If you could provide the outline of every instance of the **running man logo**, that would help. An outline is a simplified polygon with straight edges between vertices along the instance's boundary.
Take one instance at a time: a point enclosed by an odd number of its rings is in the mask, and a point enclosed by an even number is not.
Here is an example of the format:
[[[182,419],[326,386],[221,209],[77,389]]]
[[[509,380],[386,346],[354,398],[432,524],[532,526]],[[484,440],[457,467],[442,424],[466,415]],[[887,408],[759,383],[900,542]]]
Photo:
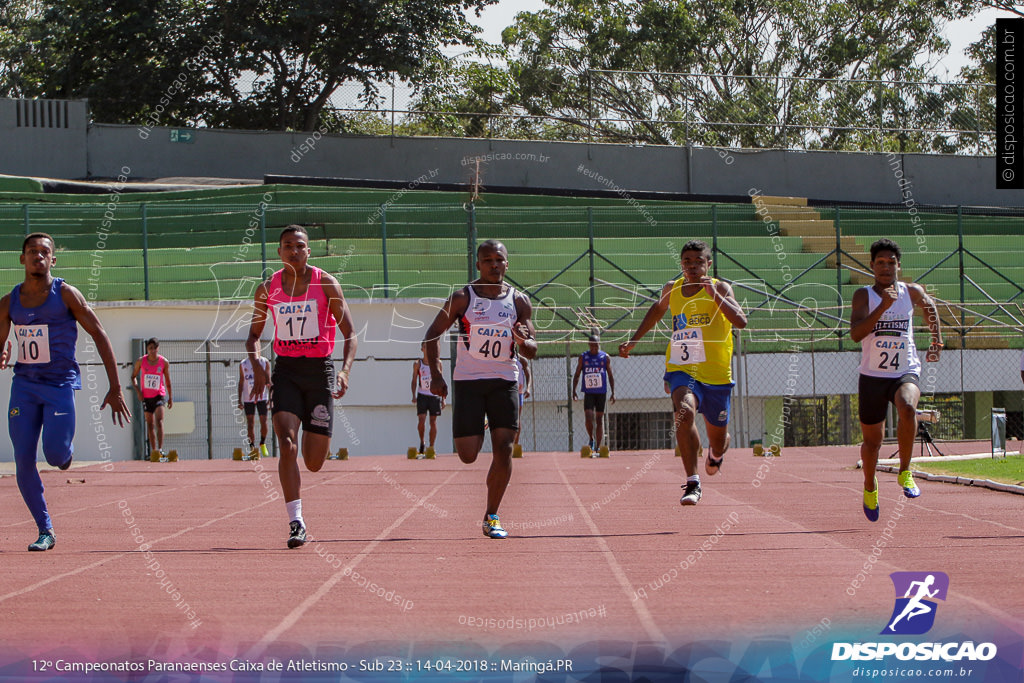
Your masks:
[[[895,572],[889,575],[893,582],[896,596],[893,612],[885,628],[880,634],[919,635],[928,632],[933,626],[937,608],[936,599],[945,601],[949,585],[948,575],[942,572]]]

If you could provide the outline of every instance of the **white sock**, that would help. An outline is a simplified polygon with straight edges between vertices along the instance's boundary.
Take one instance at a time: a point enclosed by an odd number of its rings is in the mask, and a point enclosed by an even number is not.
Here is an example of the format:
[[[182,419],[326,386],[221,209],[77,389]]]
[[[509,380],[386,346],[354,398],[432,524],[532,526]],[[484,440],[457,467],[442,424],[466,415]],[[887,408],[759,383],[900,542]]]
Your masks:
[[[286,508],[290,521],[298,521],[304,525],[304,521],[302,516],[301,503],[301,499],[297,499],[286,503]]]
[[[687,478],[687,482],[695,482],[699,484],[700,483],[700,479],[699,475],[694,474],[696,475],[688,476]]]

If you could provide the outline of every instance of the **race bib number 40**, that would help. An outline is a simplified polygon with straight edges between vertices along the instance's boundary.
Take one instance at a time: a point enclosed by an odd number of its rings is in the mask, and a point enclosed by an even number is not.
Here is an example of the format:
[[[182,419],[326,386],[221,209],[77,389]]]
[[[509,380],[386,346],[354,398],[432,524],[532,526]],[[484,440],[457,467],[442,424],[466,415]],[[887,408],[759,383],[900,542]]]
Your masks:
[[[469,350],[471,356],[479,360],[502,360],[511,358],[510,348],[513,343],[512,331],[508,326],[480,326],[472,327],[470,331]]]
[[[47,325],[14,325],[18,348],[18,362],[26,364],[39,364],[51,362],[49,338],[49,329]]]
[[[706,358],[703,336],[703,330],[699,328],[687,328],[672,332],[671,353],[670,359],[673,364],[684,365],[704,362]]]
[[[869,363],[872,369],[883,372],[898,373],[907,370],[909,360],[907,342],[902,339],[877,339],[872,343]]]
[[[274,308],[275,314],[275,332],[277,340],[286,341],[302,340],[316,338],[319,334],[318,306],[314,300],[276,304]]]

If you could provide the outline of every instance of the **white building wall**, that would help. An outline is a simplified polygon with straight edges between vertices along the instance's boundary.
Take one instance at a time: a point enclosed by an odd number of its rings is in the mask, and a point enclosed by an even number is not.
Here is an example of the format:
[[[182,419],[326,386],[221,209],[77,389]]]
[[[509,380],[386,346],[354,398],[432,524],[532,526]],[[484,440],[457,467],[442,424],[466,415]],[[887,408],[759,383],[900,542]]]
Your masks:
[[[401,454],[417,441],[415,412],[411,399],[412,362],[420,355],[419,342],[441,303],[435,300],[350,301],[359,336],[359,346],[348,395],[337,405],[332,450],[347,446],[353,456],[367,454]],[[214,385],[230,383],[244,354],[243,342],[248,329],[249,303],[126,302],[96,305],[98,315],[112,341],[119,364],[119,380],[127,396],[132,363],[130,343],[132,338],[211,340],[217,353],[232,360],[232,366],[215,365],[211,375]],[[747,374],[745,398],[738,389],[734,394],[733,421],[737,446],[764,433],[762,398],[772,396],[853,393],[856,389],[857,353],[804,352],[748,355],[744,370]],[[104,371],[86,333],[79,333],[78,358],[83,367],[83,390],[77,393],[78,422],[75,440],[76,457],[82,460],[132,459],[132,432],[112,425],[108,408],[100,421],[96,409],[108,390]],[[945,351],[939,365],[927,366],[921,388],[933,385],[936,393],[960,392],[961,362],[966,391],[1020,390],[1019,350]],[[523,444],[530,450],[567,450],[566,359],[544,358],[533,363],[535,404],[528,401],[523,416]],[[662,385],[663,361],[659,355],[623,359],[612,356],[618,402],[607,410],[627,412],[671,411]],[[572,403],[573,449],[585,443],[582,403]],[[443,452],[451,450],[451,411],[447,408],[439,420],[438,448]],[[13,460],[10,439],[0,437],[0,461]],[[12,371],[0,372],[0,395],[9,396]],[[441,344],[447,377],[451,345]],[[206,400],[176,392],[176,400]],[[569,372],[575,369],[575,359],[570,359]],[[219,392],[220,400],[233,391]],[[231,457],[226,451],[214,457]],[[271,337],[269,325],[263,339]],[[741,379],[741,367],[733,374]],[[171,437],[165,446],[175,447]]]

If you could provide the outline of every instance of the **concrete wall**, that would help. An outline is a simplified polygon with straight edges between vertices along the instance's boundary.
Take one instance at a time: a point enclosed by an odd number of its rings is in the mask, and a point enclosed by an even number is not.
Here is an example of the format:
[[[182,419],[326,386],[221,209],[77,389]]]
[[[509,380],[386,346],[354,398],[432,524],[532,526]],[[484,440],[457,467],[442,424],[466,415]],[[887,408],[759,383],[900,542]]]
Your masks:
[[[0,170],[0,174],[64,178],[79,178],[88,174],[87,122],[87,103],[83,101],[0,99]]]
[[[400,454],[416,442],[415,415],[411,400],[412,361],[419,356],[419,342],[437,310],[435,302],[395,300],[385,302],[351,302],[359,338],[359,348],[350,391],[337,408],[332,449],[348,446],[353,454]],[[113,343],[120,366],[120,385],[128,386],[133,359],[130,340],[155,336],[164,340],[213,340],[215,358],[231,360],[231,366],[214,365],[214,385],[234,382],[247,328],[248,302],[172,303],[98,304],[98,314]],[[778,412],[764,403],[773,397],[853,392],[856,385],[857,353],[809,353],[802,350],[791,354],[751,354],[747,359],[747,381],[734,394],[734,442],[738,447],[775,430]],[[76,396],[78,423],[75,446],[79,459],[131,459],[133,450],[132,432],[112,426],[109,411],[101,416],[97,408],[107,390],[106,376],[88,336],[81,333],[77,358],[83,366],[83,389]],[[942,393],[959,391],[961,353],[968,391],[987,391],[989,405],[993,391],[1019,391],[1019,350],[946,352],[934,372],[926,372],[921,388]],[[534,362],[534,396],[524,415],[524,444],[539,450],[566,450],[568,441],[564,358],[549,358]],[[663,359],[659,355],[614,360],[617,402],[608,412],[671,411],[662,386]],[[450,410],[438,419],[440,451],[451,450]],[[579,403],[573,405],[573,449],[584,443],[582,409]],[[11,372],[0,373],[0,396],[9,396]],[[0,438],[0,460],[13,460],[10,441]],[[216,438],[235,438],[236,425],[225,422]],[[978,424],[987,425],[986,409],[977,408]],[[449,345],[441,345],[447,374]],[[177,400],[199,399],[183,395],[176,389]],[[219,401],[234,395],[234,390],[223,393]],[[172,437],[165,446],[175,447]]]
[[[1024,206],[1024,190],[995,190],[995,158],[957,156],[751,150],[496,140],[428,138],[347,137],[327,134],[195,129],[189,143],[171,141],[172,129],[86,123],[85,102],[71,102],[70,127],[58,129],[18,126],[14,115],[18,101],[0,99],[0,173],[65,178],[114,178],[127,166],[133,177],[146,179],[187,176],[259,179],[270,174],[385,180],[401,182],[468,183],[474,176],[479,158],[484,186],[745,196],[758,189],[761,194],[805,197],[818,200],[895,203],[905,200],[896,174],[900,173],[916,204],[940,205]]]

